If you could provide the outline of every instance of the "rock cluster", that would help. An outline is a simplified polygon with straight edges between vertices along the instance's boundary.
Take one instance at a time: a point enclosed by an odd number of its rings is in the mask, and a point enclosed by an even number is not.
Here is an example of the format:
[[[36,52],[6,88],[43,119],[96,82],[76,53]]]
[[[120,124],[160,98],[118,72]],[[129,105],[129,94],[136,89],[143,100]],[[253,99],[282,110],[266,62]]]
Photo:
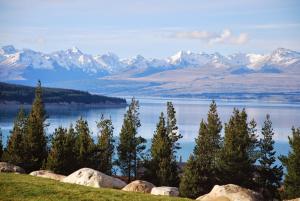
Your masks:
[[[18,166],[16,166],[12,164],[5,162],[0,162],[0,172],[4,172],[17,173],[21,174],[25,173],[25,170],[22,168]]]

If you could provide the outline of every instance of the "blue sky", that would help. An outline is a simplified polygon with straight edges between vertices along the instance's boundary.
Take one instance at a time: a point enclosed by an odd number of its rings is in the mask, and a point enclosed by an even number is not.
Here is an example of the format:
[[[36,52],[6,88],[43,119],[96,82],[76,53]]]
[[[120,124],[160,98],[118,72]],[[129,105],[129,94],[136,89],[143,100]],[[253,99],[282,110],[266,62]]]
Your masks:
[[[235,52],[243,52],[266,53],[278,47],[283,47],[300,51],[300,0],[181,0],[111,0],[107,1],[97,0],[0,0],[0,46],[11,44],[18,48],[29,48],[40,51],[49,52],[61,49],[65,49],[76,46],[84,52],[92,54],[101,54],[107,52],[113,52],[122,57],[129,57],[141,54],[147,57],[156,57],[160,58],[169,56],[180,50],[189,50],[197,52],[205,51],[210,53],[218,51],[223,54],[229,54]]]

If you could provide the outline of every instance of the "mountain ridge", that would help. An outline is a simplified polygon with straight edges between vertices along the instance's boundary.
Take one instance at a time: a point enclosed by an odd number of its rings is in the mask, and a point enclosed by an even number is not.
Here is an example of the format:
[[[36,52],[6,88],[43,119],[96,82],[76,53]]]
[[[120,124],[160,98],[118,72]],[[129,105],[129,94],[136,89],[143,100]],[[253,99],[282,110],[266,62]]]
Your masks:
[[[116,54],[112,53],[93,55],[86,54],[76,47],[65,50],[56,51],[48,54],[34,51],[29,49],[18,50],[11,46],[5,46],[0,49],[0,80],[12,83],[29,85],[34,86],[38,78],[49,87],[64,87],[109,95],[126,96],[192,96],[200,93],[249,93],[260,94],[278,92],[287,93],[294,92],[298,92],[300,88],[300,52],[295,51],[283,48],[279,48],[268,54],[238,53],[225,56],[218,53],[209,54],[204,52],[196,53],[189,51],[179,51],[175,55],[162,59],[150,58],[146,58],[140,55],[130,58],[119,58]]]
[[[178,51],[175,55],[162,59],[147,59],[140,55],[132,58],[120,59],[115,53],[109,53],[95,56],[83,53],[82,51],[75,47],[65,50],[55,51],[51,53],[47,54],[29,49],[18,50],[9,44],[8,46],[3,46],[0,50],[0,55],[1,79],[8,80],[27,79],[21,76],[23,70],[27,68],[53,70],[60,67],[68,70],[75,69],[80,70],[84,73],[100,77],[117,74],[121,71],[127,71],[136,68],[140,69],[157,68],[157,71],[162,71],[172,69],[190,67],[201,67],[205,65],[209,65],[216,68],[225,68],[242,67],[257,72],[265,66],[273,66],[273,68],[281,68],[300,62],[300,52],[298,52],[283,48],[279,48],[268,54],[250,54],[238,53],[224,56],[217,52],[210,54],[204,52],[196,53],[189,51]],[[20,76],[14,76],[16,72],[11,71],[21,71],[16,74]]]

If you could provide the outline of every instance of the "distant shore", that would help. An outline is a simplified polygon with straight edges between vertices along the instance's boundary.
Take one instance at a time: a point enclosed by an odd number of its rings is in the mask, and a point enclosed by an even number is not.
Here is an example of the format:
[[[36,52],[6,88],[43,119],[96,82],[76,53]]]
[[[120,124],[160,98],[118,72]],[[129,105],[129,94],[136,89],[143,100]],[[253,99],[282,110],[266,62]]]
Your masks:
[[[127,106],[127,103],[114,103],[110,102],[100,103],[93,103],[89,104],[83,103],[70,102],[72,103],[64,102],[61,102],[57,103],[45,103],[45,107],[48,108],[120,108],[118,107],[122,108]],[[32,104],[27,103],[23,103],[15,101],[3,101],[5,102],[0,102],[0,108],[4,108],[4,107],[13,109],[17,107],[17,108],[21,106],[25,109],[28,108],[30,108]]]

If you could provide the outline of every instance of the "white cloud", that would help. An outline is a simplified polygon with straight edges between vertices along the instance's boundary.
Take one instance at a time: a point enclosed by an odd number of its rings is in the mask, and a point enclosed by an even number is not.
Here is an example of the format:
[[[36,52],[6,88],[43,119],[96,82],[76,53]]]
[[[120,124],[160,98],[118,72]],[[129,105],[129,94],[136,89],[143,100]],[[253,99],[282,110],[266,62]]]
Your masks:
[[[241,33],[238,35],[233,35],[230,29],[224,29],[221,33],[217,33],[205,31],[204,30],[200,31],[192,31],[186,32],[188,31],[182,32],[176,32],[176,33],[172,35],[172,37],[184,39],[196,39],[204,41],[211,45],[218,44],[233,44],[238,45],[245,44],[248,40],[248,34],[246,33]]]

